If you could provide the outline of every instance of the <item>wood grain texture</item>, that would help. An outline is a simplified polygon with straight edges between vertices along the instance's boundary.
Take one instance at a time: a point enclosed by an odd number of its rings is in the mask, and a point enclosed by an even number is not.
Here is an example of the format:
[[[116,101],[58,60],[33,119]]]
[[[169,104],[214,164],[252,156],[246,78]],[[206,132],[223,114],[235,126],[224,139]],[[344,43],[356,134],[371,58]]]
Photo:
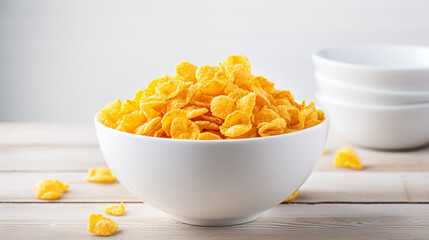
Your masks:
[[[90,168],[106,165],[100,149],[96,146],[4,146],[0,145],[0,171],[86,171]],[[384,152],[365,149],[354,146],[352,147],[359,155],[364,166],[364,171],[369,172],[386,172],[409,171],[419,172],[422,171],[429,171],[429,148],[425,148],[412,151],[392,152]],[[337,168],[333,166],[335,151],[340,147],[330,147],[327,151],[321,158],[314,171],[325,171],[350,172],[350,169]]]
[[[12,123],[0,123],[0,171],[40,171],[44,170],[49,171],[85,171],[89,168],[105,164],[97,143],[94,126],[90,125],[56,124]],[[336,133],[331,130],[326,146],[326,152],[321,158],[318,165],[316,167],[315,171],[349,171],[332,166],[335,153],[338,149],[344,146],[351,146],[360,157],[366,171],[384,171],[388,172],[397,171],[429,171],[429,146],[417,149],[402,151],[379,151],[360,147],[349,143]]]
[[[334,203],[338,202],[347,203],[384,203],[429,202],[429,172],[410,172],[406,173],[398,172],[359,172],[351,171],[349,172],[314,172],[307,181],[301,188],[300,193],[294,202],[301,203]],[[139,200],[131,194],[120,183],[102,184],[85,182],[86,172],[22,172],[18,173],[10,172],[4,172],[0,174],[0,194],[0,202],[45,202],[34,197],[31,190],[35,183],[42,179],[55,177],[66,183],[70,184],[70,191],[59,200],[53,202],[110,202],[114,201],[135,202]]]
[[[117,201],[132,202],[141,202],[118,182],[110,183],[98,183],[86,182],[86,172],[22,172],[20,173],[8,172],[6,173],[0,173],[0,179],[2,179],[0,186],[0,202],[42,202],[46,203],[47,201],[38,199],[33,195],[32,190],[33,186],[39,181],[43,179],[56,178],[65,183],[70,185],[69,191],[59,200],[49,201],[52,202],[113,202]]]
[[[429,235],[429,209],[426,205],[388,204],[370,205],[328,204],[308,205],[286,204],[280,205],[268,211],[259,219],[247,224],[225,227],[200,227],[183,224],[175,221],[165,214],[145,204],[126,204],[126,215],[118,217],[108,216],[119,223],[119,230],[113,237],[117,239],[257,239],[426,239]],[[86,231],[87,219],[90,213],[102,213],[102,208],[110,204],[59,204],[0,204],[0,228],[3,239],[35,239],[39,238],[48,239],[94,239],[94,236]]]
[[[86,171],[91,168],[99,166],[105,166],[106,164],[99,148],[91,146],[82,147],[70,146],[60,146],[56,147],[50,146],[0,146],[0,171]],[[352,147],[359,155],[364,166],[364,171],[369,172],[383,172],[412,171],[416,172],[429,171],[429,148],[426,148],[413,151],[403,152],[383,152],[365,149],[357,147]],[[325,171],[350,172],[350,169],[337,168],[333,166],[333,162],[335,151],[339,148],[330,148],[321,158],[314,171]]]
[[[7,146],[0,146],[0,172],[15,171],[88,171],[88,169],[96,167],[107,166],[100,150],[98,147],[76,147],[72,146],[64,147],[40,146],[15,147]]]
[[[94,126],[90,124],[64,124],[42,123],[0,123],[0,145],[9,146],[43,146],[47,145],[52,146],[97,146],[97,141]]]
[[[316,170],[301,188],[297,198],[290,203],[280,205],[268,211],[259,220],[246,224],[219,228],[197,227],[178,223],[165,214],[142,203],[119,183],[105,184],[90,183],[85,181],[87,169],[106,165],[97,144],[94,128],[90,125],[38,124],[30,123],[0,123],[0,239],[94,239],[94,236],[86,231],[87,219],[90,213],[102,213],[102,208],[121,201],[126,202],[126,216],[110,217],[119,223],[120,229],[112,239],[313,239],[427,239],[429,235],[429,147],[406,151],[385,152],[366,149],[347,143],[337,134],[330,132],[326,148],[328,152],[322,156]],[[40,200],[34,197],[31,190],[36,182],[42,179],[54,177],[70,185],[70,191],[59,200],[51,201]],[[332,163],[335,151],[346,145],[351,146],[360,157],[365,167],[363,171],[335,168]]]
[[[334,167],[333,162],[336,151],[345,146],[351,147],[359,156],[363,165],[365,171],[429,171],[429,145],[415,149],[396,151],[386,151],[364,148],[348,142],[337,133],[331,130],[329,134],[325,149],[327,151],[322,156],[315,170],[316,171],[344,171],[344,169]]]

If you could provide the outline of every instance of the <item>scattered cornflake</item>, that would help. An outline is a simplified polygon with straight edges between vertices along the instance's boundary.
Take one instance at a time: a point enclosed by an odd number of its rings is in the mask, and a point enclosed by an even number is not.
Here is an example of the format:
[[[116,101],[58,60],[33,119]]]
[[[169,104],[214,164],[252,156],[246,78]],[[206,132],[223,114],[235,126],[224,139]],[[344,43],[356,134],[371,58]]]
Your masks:
[[[122,201],[119,205],[116,205],[108,207],[103,208],[103,210],[107,213],[112,215],[119,216],[123,215],[124,211],[125,211],[125,207]]]
[[[112,182],[116,181],[116,178],[109,168],[105,167],[101,167],[99,168],[93,168],[89,170],[87,175],[86,180],[89,182]]]
[[[89,217],[87,231],[100,236],[109,236],[116,232],[118,228],[118,224],[112,220],[103,216],[101,215],[103,214],[91,214]]]
[[[59,199],[62,195],[64,193],[68,191],[69,186],[68,184],[64,184],[57,179],[53,178],[55,179],[45,179],[40,181],[34,186],[32,192],[33,190],[34,195],[40,199],[47,200],[52,200]]]
[[[334,163],[335,167],[350,168],[358,170],[361,170],[363,167],[358,156],[357,155],[352,149],[348,147],[344,147],[336,152]]]
[[[284,203],[289,202],[296,198],[298,194],[299,190],[296,190],[295,192],[286,199],[282,202]]]

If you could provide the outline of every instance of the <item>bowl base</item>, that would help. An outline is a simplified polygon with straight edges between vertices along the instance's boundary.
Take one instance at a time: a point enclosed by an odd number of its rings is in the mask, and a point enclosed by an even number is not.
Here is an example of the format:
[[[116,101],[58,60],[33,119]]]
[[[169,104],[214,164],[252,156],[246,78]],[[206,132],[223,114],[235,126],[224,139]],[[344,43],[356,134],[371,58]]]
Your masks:
[[[177,216],[171,216],[174,220],[187,224],[191,225],[202,226],[228,226],[242,224],[250,222],[255,220],[260,217],[261,213],[241,218],[227,219],[218,219],[214,220],[200,219],[185,218]]]

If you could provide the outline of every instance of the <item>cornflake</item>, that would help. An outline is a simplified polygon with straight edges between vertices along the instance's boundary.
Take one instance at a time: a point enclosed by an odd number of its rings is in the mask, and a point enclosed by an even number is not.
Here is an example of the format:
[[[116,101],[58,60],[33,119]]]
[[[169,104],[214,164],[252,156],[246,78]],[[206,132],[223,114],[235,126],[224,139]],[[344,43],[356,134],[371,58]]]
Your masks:
[[[358,170],[361,170],[363,167],[358,156],[357,155],[352,149],[348,147],[344,147],[336,152],[336,153],[334,161],[334,165],[337,167],[350,168]]]
[[[298,194],[299,190],[296,190],[295,192],[286,199],[282,202],[284,203],[289,202],[296,198]]]
[[[125,211],[125,207],[122,201],[119,205],[116,205],[108,207],[103,208],[103,212],[104,211],[109,214],[117,216],[119,216],[123,215],[124,211]]]
[[[98,114],[99,121],[105,126],[128,133],[155,137],[196,140],[209,140],[232,139],[262,137],[288,133],[302,130],[317,125],[325,120],[324,112],[315,108],[314,103],[296,102],[290,91],[275,89],[274,84],[262,76],[256,76],[251,73],[251,66],[249,60],[243,55],[234,55],[228,57],[217,66],[196,66],[188,62],[179,63],[173,76],[165,75],[150,82],[145,89],[137,91],[133,99],[122,102],[118,100],[107,104]]]
[[[45,179],[38,182],[33,188],[33,192],[35,196],[41,199],[46,200],[52,200],[59,199],[62,195],[64,193],[68,191],[69,186],[68,184],[64,184],[57,179],[53,178],[55,179]]]
[[[93,168],[89,170],[87,175],[86,180],[89,182],[112,182],[116,181],[116,178],[109,168],[105,167],[101,167],[99,168]]]
[[[109,236],[113,234],[118,228],[118,224],[112,220],[103,216],[101,215],[103,214],[91,214],[89,217],[87,231],[100,236]]]

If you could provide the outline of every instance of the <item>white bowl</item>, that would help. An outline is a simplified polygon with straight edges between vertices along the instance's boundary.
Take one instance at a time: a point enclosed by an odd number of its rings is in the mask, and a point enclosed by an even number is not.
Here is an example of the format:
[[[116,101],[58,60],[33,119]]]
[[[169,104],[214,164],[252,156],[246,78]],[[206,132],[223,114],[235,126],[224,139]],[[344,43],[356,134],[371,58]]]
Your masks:
[[[404,45],[350,45],[321,50],[313,53],[313,61],[317,71],[324,75],[342,82],[364,87],[381,89],[394,90],[429,91],[429,47],[424,46]]]
[[[296,132],[286,134],[260,138],[229,140],[176,140],[143,136],[126,133],[109,128],[101,124],[96,117],[95,122],[97,135],[102,152],[108,165],[121,183],[142,200],[152,206],[171,215],[176,220],[193,225],[216,226],[239,224],[254,220],[263,212],[279,204],[301,186],[310,175],[321,155],[326,141],[329,125],[329,115],[326,113],[326,120],[316,126]]]
[[[318,87],[318,91],[324,95],[340,100],[354,103],[367,104],[386,105],[403,104],[418,103],[429,102],[429,91],[405,91],[383,90],[361,87],[348,84],[328,77],[318,72],[314,72],[314,76]]]
[[[334,99],[317,93],[316,97],[319,104],[331,114],[332,120],[332,128],[337,131],[347,140],[353,143],[370,148],[385,149],[406,149],[419,147],[429,143],[429,103],[412,104],[404,105],[368,105],[348,103],[343,101]]]

